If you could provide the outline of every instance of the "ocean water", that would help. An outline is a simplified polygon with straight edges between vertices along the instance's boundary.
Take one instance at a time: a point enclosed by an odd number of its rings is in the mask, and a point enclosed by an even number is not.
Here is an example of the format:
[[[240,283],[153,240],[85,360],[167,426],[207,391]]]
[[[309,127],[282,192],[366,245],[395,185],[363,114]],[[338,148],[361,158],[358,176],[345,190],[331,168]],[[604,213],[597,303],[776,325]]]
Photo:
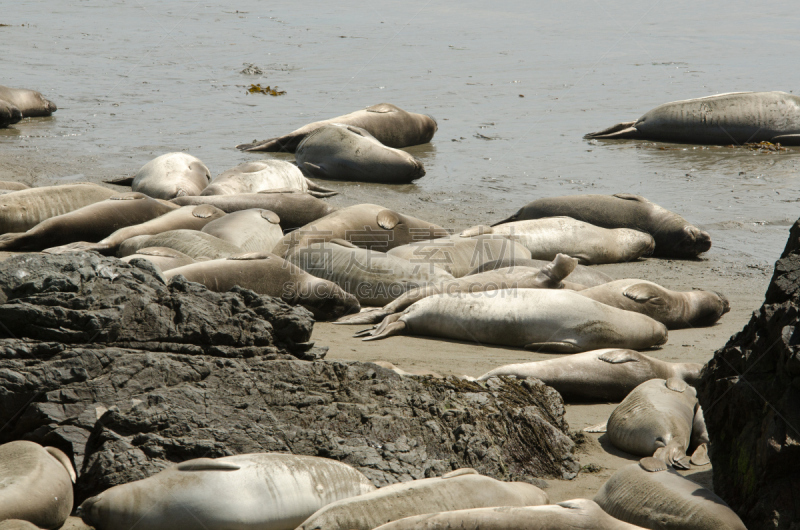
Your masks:
[[[384,101],[437,118],[439,129],[432,143],[408,149],[424,161],[428,174],[413,184],[393,187],[352,183],[324,183],[340,192],[337,203],[375,202],[430,218],[455,229],[502,219],[537,197],[585,193],[636,193],[678,213],[711,233],[714,246],[706,257],[731,267],[769,267],[780,254],[790,225],[800,216],[800,148],[770,154],[739,148],[654,144],[642,142],[587,142],[582,134],[635,118],[661,103],[730,91],[765,90],[800,91],[800,75],[794,59],[800,50],[800,15],[791,3],[654,1],[476,2],[275,2],[50,0],[7,2],[0,11],[0,61],[3,85],[37,89],[60,106],[52,118],[25,121],[0,132],[0,159],[12,157],[35,166],[36,183],[112,178],[135,173],[146,161],[165,152],[184,150],[202,159],[215,175],[244,161],[273,156],[238,152],[235,144],[282,135],[308,122],[329,118]],[[278,97],[246,92],[251,82],[287,91]],[[74,160],[89,160],[84,170],[75,168]],[[251,64],[262,73],[242,73]]]

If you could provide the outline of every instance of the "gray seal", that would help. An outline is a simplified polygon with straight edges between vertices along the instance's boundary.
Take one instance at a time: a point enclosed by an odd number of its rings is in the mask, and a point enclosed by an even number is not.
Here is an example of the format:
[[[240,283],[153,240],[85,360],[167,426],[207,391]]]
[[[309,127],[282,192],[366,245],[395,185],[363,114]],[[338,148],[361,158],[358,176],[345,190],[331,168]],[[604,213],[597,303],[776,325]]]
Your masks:
[[[587,401],[620,402],[639,385],[652,379],[663,379],[678,378],[692,385],[698,383],[703,365],[696,363],[669,363],[629,349],[607,348],[541,361],[506,365],[492,370],[477,378],[478,381],[485,381],[493,377],[506,376],[521,379],[533,377],[556,389],[568,401]]]
[[[304,173],[316,178],[389,184],[400,184],[409,183],[425,175],[425,170],[421,161],[404,151],[385,146],[363,128],[338,124],[331,124],[323,126],[308,134],[297,148],[295,156],[298,165]]]
[[[290,189],[309,194],[316,197],[329,197],[337,194],[338,192],[321,186],[307,179],[297,166],[285,161],[273,159],[266,159],[257,161],[245,162],[218,175],[201,194],[205,196],[216,195],[230,195],[252,193],[257,193],[265,191]]]
[[[151,197],[167,200],[186,195],[192,196],[201,194],[211,180],[210,170],[199,159],[186,153],[174,152],[162,155],[146,163],[134,176],[131,186],[132,191],[143,193]],[[115,181],[114,183],[120,183],[123,181]]]
[[[480,265],[466,274],[465,277],[499,269],[514,268],[520,267],[541,269],[551,262],[544,260],[515,258],[511,259],[502,259],[489,261]],[[578,264],[573,271],[565,280],[575,284],[587,287],[591,287],[603,284],[614,280],[610,276],[593,267]]]
[[[119,245],[117,252],[117,257],[124,257],[136,253],[142,249],[150,247],[164,247],[173,249],[187,255],[195,260],[208,259],[220,259],[242,254],[242,249],[228,242],[211,235],[195,230],[180,229],[163,232],[155,235],[142,235],[129,238]]]
[[[0,129],[19,122],[23,117],[22,113],[19,108],[8,102],[0,99]]]
[[[394,105],[386,103],[381,103],[371,107],[327,120],[311,123],[283,136],[249,144],[241,144],[236,146],[239,150],[250,151],[279,151],[294,152],[304,137],[321,126],[333,123],[338,123],[362,128],[366,130],[384,145],[394,148],[402,148],[427,143],[431,141],[437,129],[437,123],[431,116],[407,112]]]
[[[709,234],[692,225],[681,216],[647,200],[643,197],[631,194],[622,193],[613,195],[585,195],[565,196],[539,199],[528,204],[513,215],[495,225],[517,221],[558,216],[566,216],[606,228],[626,228],[646,232],[654,238],[655,243],[654,256],[692,258],[711,249],[711,239]]]
[[[689,529],[696,530],[746,530],[745,525],[723,500],[713,493],[679,474],[657,459],[648,456],[638,463],[622,467],[604,484],[593,499],[607,513],[616,518],[651,529],[679,530]]]
[[[21,113],[23,117],[40,117],[49,116],[57,110],[57,106],[51,101],[43,97],[41,93],[33,90],[0,86],[0,99],[9,103],[18,109]]]
[[[666,103],[651,110],[635,121],[620,123],[604,130],[585,135],[584,139],[632,139],[682,143],[721,145],[756,143],[765,141],[787,145],[800,145],[800,97],[783,92],[734,92]]]
[[[271,211],[260,209],[252,209],[232,213],[211,222],[202,227],[202,232],[212,235],[237,246],[245,252],[270,252],[277,243],[283,236],[283,231],[280,224],[281,220],[278,215]]]

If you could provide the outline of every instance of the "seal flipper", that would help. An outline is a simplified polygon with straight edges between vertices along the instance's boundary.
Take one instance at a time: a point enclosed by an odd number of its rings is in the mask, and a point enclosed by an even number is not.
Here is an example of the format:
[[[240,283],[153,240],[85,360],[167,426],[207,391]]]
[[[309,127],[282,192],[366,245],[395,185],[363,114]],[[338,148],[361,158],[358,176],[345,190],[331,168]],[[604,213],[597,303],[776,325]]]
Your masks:
[[[638,131],[634,126],[637,121],[632,121],[628,122],[622,122],[606,129],[597,132],[589,133],[583,136],[584,139],[638,139],[640,136]]]
[[[333,324],[345,325],[354,324],[376,324],[382,321],[387,316],[391,314],[391,313],[382,309],[374,309],[350,315],[344,316],[333,322]]]
[[[239,465],[227,462],[222,462],[214,459],[206,458],[200,458],[179,464],[175,467],[180,471],[233,471],[241,469]]]
[[[303,162],[301,169],[306,173],[316,178],[322,178],[324,179],[329,178],[328,173],[324,165],[322,166],[308,162]]]
[[[406,329],[407,325],[404,321],[399,320],[404,313],[396,313],[387,317],[372,331],[371,335],[364,338],[363,341],[379,340],[390,336],[397,335]]]
[[[321,198],[333,196],[338,194],[338,191],[333,190],[319,185],[315,183],[308,179],[305,179],[308,187],[308,193],[315,197]]]
[[[613,196],[624,200],[631,200],[645,203],[649,203],[650,201],[643,197],[638,195],[627,193],[619,193],[617,194],[613,194]]]
[[[690,461],[692,465],[699,466],[709,464],[710,460],[708,454],[707,444],[703,443],[697,447],[691,456]]]
[[[43,448],[52,456],[62,464],[68,473],[71,479],[72,483],[75,483],[77,478],[75,470],[69,458],[60,450],[54,447],[46,446],[48,447]]]
[[[381,113],[387,113],[394,112],[398,109],[395,106],[387,103],[380,103],[378,104],[364,109],[368,112]]]
[[[0,250],[13,250],[19,247],[19,242],[24,240],[24,236],[26,235],[26,232],[18,232],[16,233],[8,233],[0,235]]]
[[[666,471],[668,467],[662,461],[656,458],[652,457],[644,457],[639,462],[640,467],[649,472],[653,472]]]
[[[653,457],[660,460],[666,464],[678,469],[690,469],[690,458],[685,454],[685,450],[677,440],[673,439],[668,442],[665,446],[659,448],[654,452]]]
[[[608,351],[598,356],[598,360],[612,364],[618,364],[630,362],[639,362],[640,360],[633,351],[621,349],[610,351]]]
[[[621,293],[627,298],[639,303],[651,302],[651,304],[664,305],[666,304],[660,294],[661,289],[654,285],[646,283],[640,283],[629,286]]]
[[[584,432],[595,433],[606,433],[607,431],[607,422],[603,422],[603,423],[595,425],[590,426],[583,429]]]
[[[773,143],[780,143],[781,145],[796,146],[800,146],[800,134],[790,134],[786,135],[780,135],[772,138],[771,141]]]
[[[64,245],[49,248],[42,250],[42,253],[49,254],[61,254],[74,252],[95,251],[105,255],[113,255],[116,249],[107,244],[86,242],[75,242]]]
[[[497,222],[490,225],[492,227],[507,223],[516,221],[519,217],[522,210],[523,209],[519,209],[516,213],[509,217],[503,220]]]
[[[585,350],[573,343],[566,341],[553,341],[551,342],[529,343],[524,346],[524,350],[535,351],[550,351],[558,353],[579,353]]]
[[[552,262],[543,267],[537,274],[537,280],[547,287],[556,288],[561,286],[563,280],[573,272],[578,263],[578,259],[560,253],[555,256]]]
[[[306,134],[294,134],[290,134],[261,141],[255,141],[252,143],[240,144],[236,146],[237,149],[250,152],[289,152],[294,153],[300,142],[305,138]]]
[[[479,474],[475,469],[471,468],[459,468],[459,469],[446,473],[440,477],[443,479],[447,479],[456,477],[460,476],[473,474],[477,475]]]
[[[120,177],[122,178],[102,181],[105,183],[122,186],[132,186],[133,180],[134,182],[134,177]]]

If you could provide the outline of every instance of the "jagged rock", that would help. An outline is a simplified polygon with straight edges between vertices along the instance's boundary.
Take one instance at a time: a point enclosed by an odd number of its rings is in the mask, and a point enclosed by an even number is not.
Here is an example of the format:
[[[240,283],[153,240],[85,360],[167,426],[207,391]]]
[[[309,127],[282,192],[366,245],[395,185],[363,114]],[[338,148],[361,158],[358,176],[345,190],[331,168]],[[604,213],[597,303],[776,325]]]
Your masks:
[[[733,336],[723,348],[717,351],[704,370],[699,395],[711,441],[710,448],[715,491],[735,510],[749,529],[799,529],[800,523],[800,220],[791,228],[789,240],[775,270],[763,304],[742,331]]]

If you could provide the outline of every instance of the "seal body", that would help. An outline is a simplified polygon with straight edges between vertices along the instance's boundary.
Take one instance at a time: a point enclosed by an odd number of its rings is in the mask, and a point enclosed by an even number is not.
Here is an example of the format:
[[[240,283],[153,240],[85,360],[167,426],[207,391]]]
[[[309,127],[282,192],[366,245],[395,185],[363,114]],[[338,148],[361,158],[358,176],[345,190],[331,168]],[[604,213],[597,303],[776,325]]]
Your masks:
[[[494,369],[479,377],[477,381],[484,381],[493,377],[504,376],[520,378],[534,377],[557,390],[567,401],[599,401],[620,402],[639,385],[652,379],[680,378],[690,384],[695,384],[699,381],[702,365],[697,363],[668,363],[629,349],[606,348],[549,360],[507,365]]]
[[[18,123],[23,117],[23,116],[19,108],[8,102],[0,99],[0,128],[6,127],[15,123]]]
[[[657,530],[714,530],[718,529],[745,530],[744,524],[722,499],[710,491],[687,479],[654,458],[645,458],[639,463],[625,466],[618,470],[601,488],[593,499],[607,513],[626,522]]]
[[[191,264],[196,262],[191,257],[176,250],[165,247],[149,247],[140,249],[135,253],[121,258],[122,261],[129,262],[134,259],[145,259],[151,262],[161,271],[165,272],[171,269]]]
[[[369,480],[354,468],[334,460],[299,455],[266,453],[241,455],[212,459],[195,459],[168,468],[148,478],[111,488],[97,496],[87,499],[80,507],[81,516],[98,530],[111,530],[138,527],[154,530],[188,530],[200,527],[208,530],[251,529],[292,530],[322,506],[341,499],[370,492],[375,489]]]
[[[203,232],[212,235],[237,246],[245,252],[270,252],[277,243],[283,236],[283,231],[280,224],[281,219],[275,213],[268,210],[254,209],[235,212],[209,223],[202,228]]]
[[[0,190],[13,191],[17,191],[26,189],[30,189],[30,187],[24,184],[19,182],[9,181],[0,181]]]
[[[224,172],[216,177],[203,192],[203,196],[244,194],[257,193],[265,191],[290,189],[320,197],[335,195],[334,191],[321,187],[306,179],[298,167],[288,162],[274,159],[269,159],[251,162],[246,162]]]
[[[180,274],[190,281],[201,283],[211,290],[218,292],[227,292],[236,285],[254,292],[280,298],[293,305],[301,305],[311,311],[317,320],[332,320],[360,310],[360,306],[356,298],[345,292],[334,283],[311,275],[277,256],[267,253],[246,253],[229,258],[204,261],[168,270],[165,274],[167,280]]]
[[[294,152],[302,140],[311,132],[325,125],[333,123],[349,125],[365,129],[381,143],[391,148],[402,148],[430,142],[437,129],[437,123],[431,116],[407,112],[394,105],[386,103],[381,103],[362,110],[330,119],[312,123],[283,136],[255,143],[237,145],[238,149],[249,151],[281,151]]]
[[[228,242],[203,232],[194,230],[179,229],[169,231],[154,235],[142,235],[133,237],[126,240],[118,247],[117,256],[124,257],[135,253],[141,249],[152,247],[164,247],[179,251],[195,260],[206,259],[221,259],[244,253],[242,249]]]
[[[526,268],[536,268],[541,269],[551,262],[544,260],[528,259],[518,258],[508,259],[494,260],[484,263],[472,270],[465,276],[469,276],[499,269],[523,267]],[[595,268],[578,264],[575,268],[565,280],[575,284],[590,287],[603,284],[613,280],[611,277]]]
[[[18,519],[30,522],[41,528],[58,528],[65,522],[73,508],[73,483],[75,479],[75,471],[66,455],[58,449],[50,447],[45,448],[33,442],[25,441],[15,441],[0,445],[0,521],[8,519]]]
[[[21,190],[0,196],[0,234],[25,232],[47,219],[73,211],[88,205],[108,199],[113,196],[118,195],[117,191],[94,184],[74,184],[70,185],[52,186]]]
[[[765,141],[790,145],[800,145],[800,97],[783,92],[734,92],[666,103],[651,110],[634,122],[624,122],[599,132],[587,134],[584,139],[634,139],[681,143],[723,145],[753,143]]]
[[[424,176],[425,172],[422,162],[406,152],[383,145],[363,128],[338,124],[328,124],[309,133],[295,150],[297,163],[304,173],[314,177],[328,179],[395,184],[408,183]]]
[[[481,475],[470,469],[459,469],[441,477],[416,480],[384,487],[369,493],[337,501],[320,509],[299,526],[297,530],[370,530],[386,523],[415,515],[447,511],[495,506],[536,506],[550,503],[545,492],[533,485],[520,482],[503,482]]]
[[[614,195],[581,195],[544,198],[531,202],[509,218],[496,224],[501,224],[529,219],[539,219],[547,217],[566,216],[606,228],[626,228],[646,232],[654,238],[655,248],[653,252],[654,256],[691,258],[709,250],[711,246],[711,239],[709,234],[692,225],[681,216],[647,200],[643,197],[631,194],[618,194]]]
[[[43,97],[41,93],[33,90],[0,86],[0,99],[9,103],[21,111],[22,117],[36,117],[49,116],[57,110],[57,106],[52,102]]]
[[[131,187],[132,191],[143,193],[151,197],[167,200],[186,195],[199,195],[208,185],[211,180],[210,170],[199,159],[186,153],[174,152],[162,155],[150,161],[141,168],[134,177]]]

